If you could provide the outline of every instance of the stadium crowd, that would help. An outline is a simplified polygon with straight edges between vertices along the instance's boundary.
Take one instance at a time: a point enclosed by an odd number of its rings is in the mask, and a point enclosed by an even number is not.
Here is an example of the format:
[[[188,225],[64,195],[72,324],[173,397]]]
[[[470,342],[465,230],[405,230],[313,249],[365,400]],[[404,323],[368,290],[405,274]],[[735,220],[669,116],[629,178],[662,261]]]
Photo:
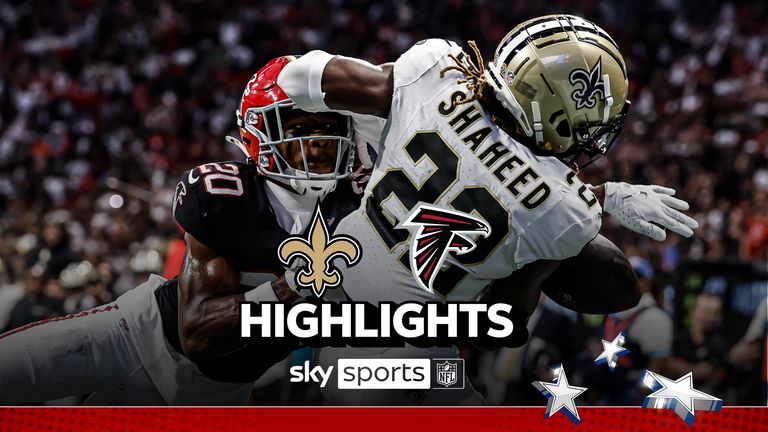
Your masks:
[[[620,317],[628,332],[650,308],[669,326],[669,349],[636,361],[635,368],[651,363],[677,377],[691,369],[704,389],[732,404],[765,404],[765,303],[768,275],[758,268],[754,284],[732,283],[733,271],[692,282],[680,269],[683,263],[763,263],[768,259],[768,77],[768,3],[751,1],[681,0],[632,1],[562,0],[543,2],[481,0],[381,1],[356,0],[178,1],[145,2],[82,0],[74,1],[9,1],[0,3],[0,331],[105,303],[143,281],[148,273],[173,273],[174,264],[166,265],[166,256],[181,237],[170,213],[172,190],[180,173],[203,162],[241,158],[236,148],[224,142],[224,135],[236,133],[234,112],[244,86],[255,69],[272,57],[319,48],[380,63],[392,60],[421,38],[441,37],[463,42],[474,38],[488,59],[495,45],[514,24],[542,13],[569,12],[599,22],[621,46],[629,68],[632,111],[621,138],[609,156],[580,173],[593,184],[609,180],[670,186],[692,205],[691,213],[702,225],[691,240],[672,235],[661,244],[629,232],[606,218],[604,233],[631,257],[651,299],[636,315]],[[548,378],[546,370],[560,361],[577,376],[570,382],[595,387],[588,402],[633,404],[639,396],[628,388],[632,377],[606,377],[591,365],[606,327],[602,317],[576,316],[545,300],[532,322],[532,340],[525,348],[494,353],[466,352],[474,359],[473,380],[492,403],[543,404],[529,382]],[[316,397],[297,397],[284,388],[264,403],[317,402]],[[739,324],[726,332],[723,319],[736,309]],[[734,307],[735,290],[750,290],[740,307]],[[694,286],[697,291],[682,300],[683,287]]]

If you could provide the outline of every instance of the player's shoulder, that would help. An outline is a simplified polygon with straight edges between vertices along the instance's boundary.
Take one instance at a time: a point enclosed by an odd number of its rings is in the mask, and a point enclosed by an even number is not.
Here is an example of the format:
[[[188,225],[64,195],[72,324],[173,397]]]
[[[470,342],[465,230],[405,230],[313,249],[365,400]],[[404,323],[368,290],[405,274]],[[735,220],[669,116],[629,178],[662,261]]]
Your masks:
[[[254,188],[255,169],[250,165],[241,162],[230,161],[226,162],[216,162],[203,164],[185,171],[181,176],[177,188],[177,194],[182,187],[187,194],[214,201],[225,200],[235,202],[252,192]]]
[[[268,205],[262,178],[257,176],[252,166],[238,162],[217,162],[203,164],[184,172],[177,184],[173,204],[173,215],[182,228],[196,236],[205,236],[206,227],[213,224],[231,226],[241,224],[241,219],[268,212]]]
[[[457,43],[444,39],[432,38],[434,39],[425,39],[416,43],[408,50],[399,57],[394,66],[394,84],[396,88],[409,85],[417,80],[436,65],[446,58],[448,54],[457,54],[463,50]]]
[[[558,206],[558,212],[564,215],[565,219],[564,225],[571,225],[564,232],[562,242],[573,243],[576,253],[588,242],[597,236],[602,226],[602,208],[597,197],[591,190],[591,186],[583,183],[573,171],[569,170],[562,178],[556,178],[556,182],[552,187],[558,189],[561,201]]]
[[[674,326],[671,317],[657,305],[643,310],[630,327],[628,337],[640,346],[644,355],[654,358],[669,355],[672,349]]]
[[[592,192],[589,186],[581,182],[576,174],[567,168],[562,170],[553,170],[547,173],[543,172],[538,173],[544,178],[546,198],[540,208],[528,213],[531,221],[526,230],[527,234],[530,238],[528,242],[534,245],[534,249],[538,251],[538,257],[559,260],[574,256],[580,252],[583,247],[598,235],[602,224],[602,210],[597,198]]]
[[[188,170],[183,173],[180,180],[190,186],[198,185],[197,187],[203,186],[206,182],[200,180],[209,176],[213,176],[209,183],[218,178],[225,178],[236,177],[242,180],[255,172],[251,166],[245,163],[237,161],[222,161],[220,162],[212,162],[199,165]]]

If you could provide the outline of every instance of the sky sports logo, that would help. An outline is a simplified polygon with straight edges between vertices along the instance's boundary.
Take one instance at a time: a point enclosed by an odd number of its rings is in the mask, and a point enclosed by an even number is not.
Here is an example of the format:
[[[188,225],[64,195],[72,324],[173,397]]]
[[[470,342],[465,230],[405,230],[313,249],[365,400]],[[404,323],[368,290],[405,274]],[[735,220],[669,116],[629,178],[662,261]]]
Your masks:
[[[310,366],[310,361],[305,361],[303,365],[297,365],[290,368],[291,382],[316,382],[322,387],[326,387],[335,374],[336,388],[353,390],[368,389],[374,390],[387,389],[424,390],[433,389],[463,389],[465,385],[464,359],[391,359],[387,358],[369,359],[350,358],[348,359],[338,359],[337,365],[324,368],[318,365]]]

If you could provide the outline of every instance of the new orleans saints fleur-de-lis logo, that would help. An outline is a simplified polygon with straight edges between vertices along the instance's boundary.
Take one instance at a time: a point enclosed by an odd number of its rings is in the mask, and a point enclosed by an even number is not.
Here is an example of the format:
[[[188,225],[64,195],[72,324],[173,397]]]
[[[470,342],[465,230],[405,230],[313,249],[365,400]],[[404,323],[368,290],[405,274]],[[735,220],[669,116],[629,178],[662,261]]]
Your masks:
[[[576,103],[576,109],[580,109],[585,107],[592,108],[596,105],[596,100],[595,96],[599,94],[604,97],[605,95],[604,83],[601,70],[601,58],[599,58],[589,72],[580,68],[574,69],[569,76],[569,82],[575,86],[580,86],[571,93],[571,97]]]
[[[342,282],[342,274],[333,266],[332,261],[336,258],[341,258],[346,261],[349,266],[355,265],[359,260],[362,253],[360,245],[354,238],[344,235],[330,236],[324,219],[318,204],[315,210],[311,225],[306,237],[298,236],[292,236],[283,241],[278,248],[278,257],[285,266],[292,260],[299,257],[307,261],[308,265],[297,273],[295,281],[298,286],[312,289],[316,296],[321,297],[327,289],[339,286]]]

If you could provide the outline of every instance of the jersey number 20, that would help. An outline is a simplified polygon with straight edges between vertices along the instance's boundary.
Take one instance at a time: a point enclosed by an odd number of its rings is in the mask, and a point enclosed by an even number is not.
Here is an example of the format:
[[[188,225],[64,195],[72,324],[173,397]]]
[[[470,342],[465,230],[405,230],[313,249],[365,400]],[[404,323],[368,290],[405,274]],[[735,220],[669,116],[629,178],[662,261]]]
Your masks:
[[[241,196],[243,193],[243,187],[242,180],[238,177],[239,169],[236,165],[227,163],[222,164],[216,163],[208,163],[198,167],[204,183],[204,187],[207,192],[213,195],[224,195]],[[188,180],[191,184],[197,181],[193,174],[195,170],[191,170],[189,176]]]

